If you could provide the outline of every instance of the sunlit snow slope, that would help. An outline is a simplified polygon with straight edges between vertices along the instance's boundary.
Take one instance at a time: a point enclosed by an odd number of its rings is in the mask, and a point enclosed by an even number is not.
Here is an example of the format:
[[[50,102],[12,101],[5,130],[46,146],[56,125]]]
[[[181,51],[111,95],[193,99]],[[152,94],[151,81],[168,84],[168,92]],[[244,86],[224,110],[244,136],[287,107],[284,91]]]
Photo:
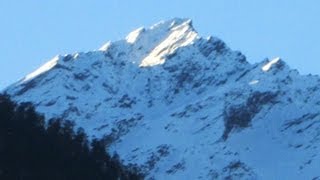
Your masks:
[[[320,179],[320,78],[316,76],[302,76],[295,70],[290,69],[281,58],[267,59],[260,63],[254,64],[248,63],[244,55],[227,47],[225,43],[215,37],[203,38],[195,31],[189,19],[173,19],[168,21],[161,22],[149,28],[140,28],[132,32],[123,40],[108,43],[96,51],[58,56],[42,67],[5,90],[18,102],[30,101],[34,103],[38,111],[45,114],[46,118],[59,117],[75,121],[78,127],[83,127],[91,136],[104,137],[110,146],[109,151],[118,153],[125,164],[136,164],[146,173],[146,179],[177,179],[181,180],[206,179]]]

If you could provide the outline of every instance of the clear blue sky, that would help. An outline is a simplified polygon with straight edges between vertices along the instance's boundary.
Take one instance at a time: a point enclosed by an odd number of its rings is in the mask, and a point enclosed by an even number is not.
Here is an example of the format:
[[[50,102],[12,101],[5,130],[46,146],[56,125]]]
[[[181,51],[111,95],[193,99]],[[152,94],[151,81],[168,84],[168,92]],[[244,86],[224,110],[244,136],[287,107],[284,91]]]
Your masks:
[[[116,40],[124,38],[131,30],[141,26],[149,26],[159,21],[175,17],[182,17],[191,18],[195,27],[202,36],[212,35],[221,38],[233,49],[242,51],[248,58],[249,62],[257,62],[267,57],[281,56],[292,67],[297,69],[304,74],[320,74],[320,60],[319,56],[320,50],[320,0],[314,0],[182,0],[163,0],[159,1],[151,0],[89,0],[57,0],[51,1],[29,0],[1,0],[0,5],[0,89],[1,89],[26,75],[57,54],[73,53],[79,51],[88,51],[96,49],[109,40]]]

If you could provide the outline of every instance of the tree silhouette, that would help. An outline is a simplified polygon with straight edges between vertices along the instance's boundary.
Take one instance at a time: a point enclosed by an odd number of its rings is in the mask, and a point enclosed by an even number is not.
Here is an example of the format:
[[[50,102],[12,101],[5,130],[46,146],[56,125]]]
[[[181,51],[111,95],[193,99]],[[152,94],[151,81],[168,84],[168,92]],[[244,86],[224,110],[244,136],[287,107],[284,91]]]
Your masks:
[[[76,180],[118,180],[143,179],[142,175],[138,172],[133,172],[121,164],[118,158],[110,156],[106,151],[106,147],[102,140],[94,139],[90,143],[84,130],[81,127],[74,132],[75,126],[73,122],[60,119],[50,119],[46,125],[44,117],[38,114],[30,103],[17,104],[11,101],[9,95],[0,95],[0,180],[7,180]]]

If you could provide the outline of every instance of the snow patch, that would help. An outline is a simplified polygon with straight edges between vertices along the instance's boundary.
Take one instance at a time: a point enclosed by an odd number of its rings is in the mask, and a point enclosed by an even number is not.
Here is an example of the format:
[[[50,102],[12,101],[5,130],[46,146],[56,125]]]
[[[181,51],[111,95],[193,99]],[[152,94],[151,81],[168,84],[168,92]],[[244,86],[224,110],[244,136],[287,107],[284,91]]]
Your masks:
[[[142,27],[140,28],[139,28],[135,30],[130,33],[129,34],[126,38],[126,41],[131,44],[135,43],[141,33],[144,32],[145,29]]]
[[[249,82],[249,85],[254,85],[259,83],[259,80],[253,80]]]
[[[99,47],[99,51],[107,51],[110,46],[111,46],[111,42],[109,41],[105,44],[100,48]]]
[[[79,53],[75,53],[77,54],[74,54],[73,58],[74,56],[74,59],[77,59],[78,58],[80,54]]]
[[[265,72],[269,71],[273,65],[277,63],[281,58],[279,57],[278,57],[274,58],[274,59],[270,61],[262,67],[262,70]]]
[[[59,58],[59,56],[55,56],[53,59],[46,63],[35,71],[27,75],[22,81],[23,82],[27,81],[34,78],[35,77],[43,73],[48,71],[54,67],[58,62]]]

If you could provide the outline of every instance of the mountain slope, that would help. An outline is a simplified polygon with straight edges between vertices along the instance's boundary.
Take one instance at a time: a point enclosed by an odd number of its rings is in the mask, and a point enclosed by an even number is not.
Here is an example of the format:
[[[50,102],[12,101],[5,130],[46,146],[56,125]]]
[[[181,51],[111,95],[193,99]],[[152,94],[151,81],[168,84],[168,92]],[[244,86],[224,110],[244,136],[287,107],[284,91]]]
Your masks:
[[[226,178],[237,179],[305,179],[320,178],[319,136],[320,120],[320,78],[316,76],[302,76],[295,70],[291,70],[280,57],[255,64],[248,63],[244,55],[227,47],[225,43],[215,37],[203,38],[195,31],[189,19],[173,19],[168,21],[161,22],[149,28],[139,28],[128,35],[126,39],[108,43],[96,51],[57,56],[42,67],[6,89],[6,92],[19,102],[30,101],[34,103],[38,111],[45,114],[46,118],[59,117],[76,121],[77,126],[83,127],[90,135],[105,138],[110,145],[110,152],[116,151],[126,164],[138,164],[147,174],[147,178],[162,179],[222,179]]]

